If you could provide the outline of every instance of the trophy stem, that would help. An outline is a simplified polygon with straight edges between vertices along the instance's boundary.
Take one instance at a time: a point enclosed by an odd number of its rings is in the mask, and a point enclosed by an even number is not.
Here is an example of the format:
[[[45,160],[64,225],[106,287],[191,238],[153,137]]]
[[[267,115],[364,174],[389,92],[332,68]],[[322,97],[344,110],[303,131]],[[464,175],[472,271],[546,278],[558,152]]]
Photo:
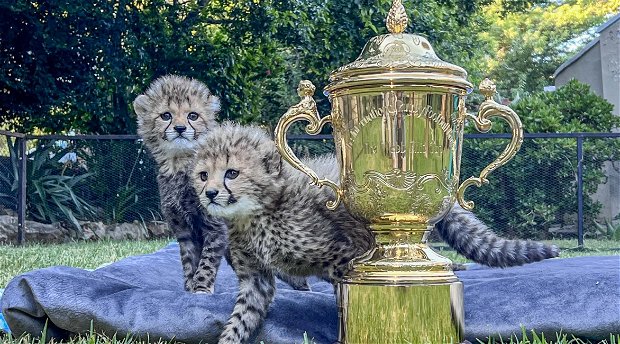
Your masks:
[[[339,305],[340,327],[339,342],[345,344],[380,343],[392,344],[409,343],[460,343],[463,338],[464,317],[463,302],[463,287],[452,270],[450,260],[438,254],[427,245],[427,238],[432,228],[425,225],[409,226],[386,223],[370,225],[376,240],[375,248],[352,263],[352,269],[339,284],[337,289]]]

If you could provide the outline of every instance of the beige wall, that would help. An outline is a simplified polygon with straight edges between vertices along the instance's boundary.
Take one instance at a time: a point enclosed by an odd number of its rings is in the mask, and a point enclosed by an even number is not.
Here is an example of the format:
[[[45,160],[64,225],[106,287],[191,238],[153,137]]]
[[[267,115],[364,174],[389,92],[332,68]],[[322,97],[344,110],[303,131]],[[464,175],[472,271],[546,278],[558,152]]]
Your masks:
[[[590,85],[594,92],[614,105],[614,113],[620,116],[620,20],[606,28],[599,35],[599,42],[593,45],[587,52],[558,74],[555,79],[555,85],[559,87],[565,84],[573,78]],[[610,220],[620,214],[620,174],[608,163],[606,167],[607,183],[600,185],[593,198],[603,205],[601,217]]]
[[[603,97],[614,105],[614,113],[620,116],[620,20],[608,27],[600,33],[600,47],[603,90]],[[599,200],[604,205],[600,216],[611,219],[620,214],[620,174],[608,163],[607,170],[608,179],[606,184],[600,185],[595,199]]]
[[[614,113],[620,116],[620,19],[600,33],[600,53],[602,74],[603,92],[603,97],[611,103],[615,105]]]
[[[601,58],[600,43],[596,43],[593,47],[578,59],[558,74],[555,79],[555,83],[556,87],[560,87],[574,78],[583,83],[589,84],[592,90],[598,95],[602,97],[604,96],[602,71],[601,68]]]

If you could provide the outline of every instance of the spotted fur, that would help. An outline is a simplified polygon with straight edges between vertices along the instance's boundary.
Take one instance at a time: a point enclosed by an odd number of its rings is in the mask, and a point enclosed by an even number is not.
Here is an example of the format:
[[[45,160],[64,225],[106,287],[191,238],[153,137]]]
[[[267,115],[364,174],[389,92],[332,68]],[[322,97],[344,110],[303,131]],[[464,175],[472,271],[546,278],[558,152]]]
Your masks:
[[[323,206],[333,195],[325,188],[320,189],[309,185],[307,177],[283,164],[274,144],[265,132],[258,128],[226,124],[215,134],[210,136],[204,148],[198,151],[192,178],[201,203],[211,215],[226,218],[228,226],[231,262],[239,280],[239,292],[233,312],[219,340],[219,344],[244,343],[265,317],[275,291],[273,269],[297,276],[315,275],[334,282],[340,280],[348,268],[348,264],[352,259],[368,250],[374,242],[371,233],[357,223],[342,206],[332,212]],[[315,160],[310,165],[325,166],[325,161]],[[335,167],[332,172],[338,173]]]
[[[443,240],[460,254],[477,263],[493,267],[510,267],[538,261],[559,256],[559,247],[529,240],[509,240],[499,237],[471,212],[463,209],[457,202],[445,218],[434,226]]]

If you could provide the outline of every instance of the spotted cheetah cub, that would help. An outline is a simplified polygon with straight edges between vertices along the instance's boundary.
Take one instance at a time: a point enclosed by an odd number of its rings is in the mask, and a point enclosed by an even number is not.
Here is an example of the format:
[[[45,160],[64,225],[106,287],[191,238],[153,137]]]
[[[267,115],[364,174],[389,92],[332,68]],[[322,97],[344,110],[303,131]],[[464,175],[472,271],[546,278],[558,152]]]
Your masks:
[[[162,212],[166,221],[179,242],[185,289],[191,292],[212,292],[218,267],[226,249],[226,228],[224,222],[209,215],[200,209],[198,198],[190,184],[186,169],[194,155],[194,149],[199,140],[203,139],[211,128],[218,125],[215,118],[220,109],[220,100],[200,81],[180,76],[170,75],[155,79],[144,94],[138,96],[133,104],[137,116],[138,132],[159,166],[158,181]]]
[[[239,292],[233,312],[219,340],[219,344],[244,343],[265,317],[275,291],[273,269],[297,276],[315,275],[334,282],[340,280],[348,269],[349,261],[369,250],[374,242],[371,233],[355,221],[343,207],[331,212],[323,205],[333,196],[327,188],[320,189],[310,185],[307,177],[282,162],[274,143],[264,131],[256,127],[245,127],[228,123],[208,137],[203,148],[197,152],[196,163],[192,173],[193,183],[202,204],[210,214],[227,219],[231,263],[239,279]],[[333,178],[337,178],[338,170],[336,164],[329,164],[323,159],[315,159],[307,162],[311,166]]]

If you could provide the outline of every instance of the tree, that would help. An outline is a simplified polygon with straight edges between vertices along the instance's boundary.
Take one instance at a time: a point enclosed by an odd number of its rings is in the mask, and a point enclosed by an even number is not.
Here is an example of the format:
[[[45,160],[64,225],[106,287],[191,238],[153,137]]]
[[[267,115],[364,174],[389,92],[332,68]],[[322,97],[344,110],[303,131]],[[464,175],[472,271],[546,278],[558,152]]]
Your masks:
[[[222,117],[271,125],[297,99],[295,92],[296,84],[303,76],[324,87],[332,70],[353,60],[371,36],[387,32],[383,25],[391,0],[210,0],[111,0],[91,2],[78,1],[0,0],[0,120],[10,129],[27,132],[39,129],[49,132],[76,131],[86,133],[135,133],[135,122],[130,105],[134,97],[145,89],[153,78],[169,73],[177,73],[204,80],[223,101]],[[440,56],[450,62],[461,65],[471,71],[473,82],[478,82],[483,74],[480,62],[486,44],[479,34],[486,29],[482,11],[492,0],[413,0],[404,2],[412,21],[409,31],[427,36]],[[511,11],[526,8],[531,0],[504,0],[498,7]],[[327,99],[320,97],[319,102],[324,112],[328,111]]]
[[[114,4],[110,2],[44,2],[28,1],[10,2],[2,1],[0,5],[1,46],[0,53],[3,62],[0,87],[3,91],[0,95],[0,120],[10,123],[12,129],[27,131],[37,127],[42,127],[52,131],[74,128],[90,131],[108,131],[109,126],[124,128],[131,127],[125,96],[119,87],[129,76],[127,71],[132,70],[131,59],[125,59],[122,39],[124,27],[133,20],[126,12],[125,1]],[[112,120],[98,114],[114,113],[118,116]]]
[[[542,91],[544,86],[553,84],[552,75],[557,68],[593,37],[594,29],[620,8],[620,0],[561,0],[530,6],[527,11],[516,13],[504,13],[503,3],[498,1],[486,8],[485,15],[490,24],[488,30],[482,34],[482,38],[491,46],[485,59],[490,76],[497,81],[499,90],[503,91],[504,96],[512,98],[534,92]]]

